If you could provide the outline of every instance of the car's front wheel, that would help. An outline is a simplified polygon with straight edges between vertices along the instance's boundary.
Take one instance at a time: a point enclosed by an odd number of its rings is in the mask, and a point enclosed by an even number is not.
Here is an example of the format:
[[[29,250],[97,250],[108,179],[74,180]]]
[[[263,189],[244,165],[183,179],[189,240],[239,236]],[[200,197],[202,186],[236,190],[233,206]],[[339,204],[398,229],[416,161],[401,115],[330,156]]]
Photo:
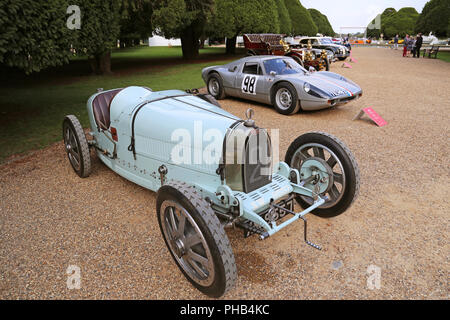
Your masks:
[[[207,80],[207,87],[208,93],[218,100],[223,99],[225,98],[225,94],[222,80],[220,76],[216,73],[211,73],[213,74],[210,74]]]
[[[323,217],[333,217],[339,215],[349,208],[357,197],[359,190],[360,180],[359,169],[356,161],[353,155],[347,146],[335,136],[321,132],[311,132],[302,135],[292,142],[286,154],[285,161],[290,167],[298,170],[300,174],[300,181],[306,181],[304,186],[327,198],[326,202],[323,205],[312,211],[312,213]],[[313,199],[305,196],[298,195],[296,198],[297,202],[305,209],[313,204]],[[313,171],[315,176],[312,176]]]
[[[300,108],[300,104],[298,100],[298,96],[295,87],[291,84],[287,82],[281,82],[274,87],[272,91],[272,102],[275,109],[278,112],[285,115],[289,115],[294,114],[298,112]]]
[[[173,258],[183,274],[198,290],[211,297],[219,297],[232,287],[237,277],[237,271],[234,256],[227,236],[219,220],[211,208],[210,204],[204,200],[196,189],[186,183],[178,182],[171,182],[159,188],[157,199],[157,215],[160,228],[165,242]]]

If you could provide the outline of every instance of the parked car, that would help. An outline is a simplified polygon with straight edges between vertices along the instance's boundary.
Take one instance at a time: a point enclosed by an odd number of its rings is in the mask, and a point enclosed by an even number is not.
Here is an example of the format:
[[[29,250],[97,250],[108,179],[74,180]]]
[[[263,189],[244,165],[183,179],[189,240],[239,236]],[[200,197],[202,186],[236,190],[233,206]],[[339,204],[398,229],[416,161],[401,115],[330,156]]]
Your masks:
[[[292,57],[298,63],[307,69],[311,67],[315,68],[318,72],[324,70],[329,71],[330,64],[333,60],[333,54],[326,53],[328,51],[309,48],[294,48],[284,41],[282,35],[278,34],[244,34],[243,36],[245,48],[247,49],[247,55],[276,55]]]
[[[290,57],[258,56],[249,56],[225,65],[208,67],[202,70],[202,77],[206,84],[209,93],[217,99],[222,99],[228,95],[273,105],[276,111],[285,115],[291,115],[300,110],[317,110],[342,105],[362,96],[362,89],[355,83],[338,74],[324,71],[318,72],[310,72],[306,70]]]
[[[90,139],[86,137],[78,119],[72,115],[66,116],[63,122],[64,145],[72,168],[83,179],[91,173],[91,149],[95,150],[98,158],[108,167],[121,176],[143,187],[156,192],[156,214],[163,238],[175,262],[183,274],[197,289],[209,296],[219,297],[232,287],[237,277],[236,264],[230,243],[224,230],[225,226],[242,228],[246,236],[256,234],[265,239],[301,219],[305,225],[305,242],[316,248],[321,248],[306,240],[306,214],[310,212],[323,217],[337,216],[350,207],[359,192],[359,172],[357,164],[349,149],[336,137],[320,132],[307,133],[294,140],[287,152],[284,162],[274,163],[272,157],[272,144],[267,130],[257,127],[252,119],[252,113],[249,109],[245,121],[223,110],[214,99],[206,95],[196,95],[177,90],[154,92],[146,87],[128,87],[98,92],[89,98],[87,108],[91,128]],[[191,142],[189,137],[199,135],[199,127],[215,136],[215,148],[198,146],[198,139]],[[303,209],[298,212],[294,211],[294,198]],[[200,151],[200,161],[195,160]],[[116,187],[110,186],[113,193]]]
[[[346,60],[350,55],[350,51],[345,46],[334,43],[330,38],[326,37],[302,37],[299,41],[299,46],[303,47],[307,47],[309,42],[313,48],[320,49],[328,50],[333,52],[336,57],[340,60]]]

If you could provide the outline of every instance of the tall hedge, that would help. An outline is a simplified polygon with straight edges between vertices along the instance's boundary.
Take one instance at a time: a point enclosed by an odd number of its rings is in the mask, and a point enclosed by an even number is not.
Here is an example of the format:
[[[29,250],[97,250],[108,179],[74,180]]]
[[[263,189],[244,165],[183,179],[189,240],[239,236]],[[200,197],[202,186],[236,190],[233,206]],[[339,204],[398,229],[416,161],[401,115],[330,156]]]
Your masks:
[[[294,36],[300,35],[307,36],[314,36],[318,33],[318,29],[313,20],[310,13],[306,8],[302,6],[299,0],[284,0],[285,4],[290,16],[292,25],[290,34]]]
[[[379,38],[382,32],[385,39],[394,37],[398,33],[400,37],[404,37],[407,34],[414,34],[415,25],[419,15],[415,8],[410,7],[406,7],[401,9],[397,12],[394,8],[387,8],[381,15],[381,29],[367,29],[367,36]]]
[[[413,34],[418,16],[419,16],[418,12],[414,8],[410,7],[406,7],[401,9],[396,13],[391,15],[382,21],[382,31],[385,38],[391,38],[398,34],[402,37],[408,34]]]
[[[432,0],[427,2],[417,20],[415,27],[415,32],[421,32],[425,34],[432,32],[439,37],[443,37],[447,36],[450,37],[450,4],[449,0]]]
[[[290,19],[289,13],[284,2],[284,0],[275,0],[275,1],[277,8],[278,16],[279,28],[279,32],[283,34],[290,34],[292,26],[291,17]]]
[[[70,54],[71,32],[66,25],[67,16],[66,12],[68,5],[67,0],[1,0],[0,5],[0,63],[4,64],[11,67],[16,67],[23,70],[27,73],[36,72],[51,66],[57,66],[68,62]]]
[[[322,14],[319,10],[315,9],[308,9],[314,22],[318,29],[318,32],[324,35],[330,36],[334,36],[335,33],[326,15]]]

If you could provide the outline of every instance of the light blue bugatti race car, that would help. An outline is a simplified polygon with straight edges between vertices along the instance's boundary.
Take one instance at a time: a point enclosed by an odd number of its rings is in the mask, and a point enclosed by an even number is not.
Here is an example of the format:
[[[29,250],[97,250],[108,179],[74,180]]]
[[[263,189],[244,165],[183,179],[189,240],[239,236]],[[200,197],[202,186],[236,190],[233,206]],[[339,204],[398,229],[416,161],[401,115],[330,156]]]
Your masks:
[[[232,250],[224,228],[233,226],[243,229],[246,237],[255,233],[263,240],[300,220],[304,221],[304,241],[316,248],[320,248],[306,240],[306,214],[311,213],[325,217],[336,216],[348,209],[358,194],[359,186],[359,173],[358,166],[350,150],[336,137],[320,132],[307,133],[294,140],[287,151],[285,162],[274,163],[273,156],[274,147],[267,131],[256,126],[249,108],[246,121],[223,110],[211,96],[175,90],[155,92],[148,88],[134,86],[125,88],[97,92],[86,102],[91,130],[88,140],[78,119],[72,115],[66,116],[63,122],[64,145],[70,163],[76,173],[83,178],[88,177],[91,171],[91,149],[95,150],[98,158],[114,172],[133,182],[157,193],[156,208],[148,208],[156,213],[163,238],[174,260],[186,278],[204,294],[215,297],[220,296],[233,286],[238,274]],[[303,207],[300,211],[294,211],[294,199]]]

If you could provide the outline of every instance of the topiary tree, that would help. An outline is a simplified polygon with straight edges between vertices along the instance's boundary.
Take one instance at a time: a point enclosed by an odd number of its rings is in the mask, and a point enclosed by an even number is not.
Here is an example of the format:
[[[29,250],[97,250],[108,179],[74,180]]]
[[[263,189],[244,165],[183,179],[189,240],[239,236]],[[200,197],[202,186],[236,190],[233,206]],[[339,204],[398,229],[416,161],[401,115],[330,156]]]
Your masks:
[[[326,16],[316,9],[308,9],[314,22],[318,29],[318,32],[324,35],[330,36],[334,36],[335,33],[327,17],[328,16]]]
[[[290,35],[296,36],[299,35],[312,36],[317,35],[318,29],[313,20],[308,10],[302,6],[299,0],[284,0],[285,4],[290,16],[292,25]]]
[[[16,67],[22,69],[28,74],[32,72],[37,72],[51,66],[58,66],[69,61],[72,31],[68,29],[66,25],[68,4],[66,0],[1,0],[0,5],[0,63],[4,64],[10,67]]]
[[[448,0],[432,0],[427,2],[417,20],[415,27],[415,31],[425,33],[433,32],[436,36],[441,37],[450,36],[450,5]]]
[[[382,32],[386,38],[390,38],[398,34],[403,37],[407,34],[413,34],[417,19],[419,15],[415,9],[411,7],[406,7],[401,9],[397,12],[393,14],[382,20]]]
[[[268,0],[264,1],[254,0],[248,0],[244,1],[236,0],[216,0],[216,4],[213,18],[207,28],[207,32],[210,36],[217,37],[226,37],[226,52],[229,54],[235,54],[236,40],[238,34],[245,33],[263,33],[268,32],[279,33],[279,24],[277,8],[275,0]]]
[[[153,23],[158,33],[168,38],[181,38],[183,57],[187,59],[197,58],[199,54],[200,43],[200,39],[205,30],[205,26],[212,16],[214,7],[214,0],[158,0],[155,4],[155,8],[153,12]]]
[[[397,13],[397,11],[393,8],[386,8],[380,16],[380,20],[381,24],[378,28],[374,28],[376,20],[376,17],[375,19],[371,21],[367,28],[367,36],[370,37],[379,38],[382,32],[383,26],[385,24],[385,20],[389,17]]]
[[[87,55],[92,70],[94,74],[111,74],[111,49],[116,46],[120,30],[120,10],[121,0],[111,0],[107,1],[99,0],[71,0],[71,3],[79,6],[81,11],[81,28],[78,30],[74,30],[75,34],[74,36],[73,45],[78,54],[82,54]]]
[[[147,38],[152,35],[153,30],[152,25],[152,17],[153,9],[151,0],[121,0],[120,17],[120,33],[119,38],[121,46],[120,47],[138,45],[140,40]]]
[[[276,0],[275,2],[277,7],[279,26],[279,32],[283,34],[290,34],[292,28],[292,24],[289,13],[284,2],[284,0]]]

